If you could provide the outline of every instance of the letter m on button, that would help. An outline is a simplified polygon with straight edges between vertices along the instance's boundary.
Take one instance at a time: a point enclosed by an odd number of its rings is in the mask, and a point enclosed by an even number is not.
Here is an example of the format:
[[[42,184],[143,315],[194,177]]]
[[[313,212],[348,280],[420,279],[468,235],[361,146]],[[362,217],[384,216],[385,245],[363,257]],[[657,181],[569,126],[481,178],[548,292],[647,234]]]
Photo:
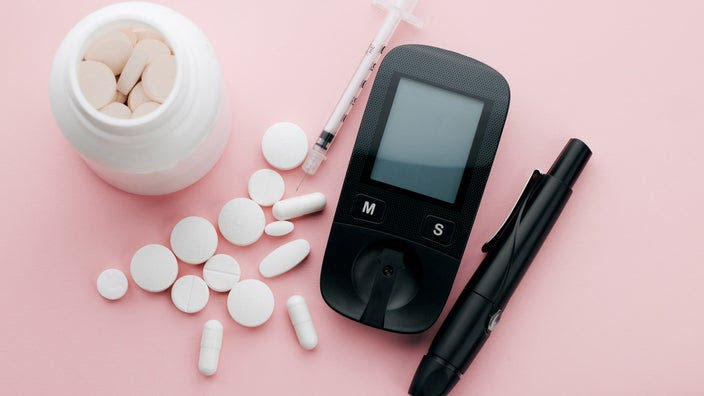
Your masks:
[[[376,203],[369,203],[371,202],[365,200],[363,206],[362,210],[365,214],[373,216],[376,207]]]

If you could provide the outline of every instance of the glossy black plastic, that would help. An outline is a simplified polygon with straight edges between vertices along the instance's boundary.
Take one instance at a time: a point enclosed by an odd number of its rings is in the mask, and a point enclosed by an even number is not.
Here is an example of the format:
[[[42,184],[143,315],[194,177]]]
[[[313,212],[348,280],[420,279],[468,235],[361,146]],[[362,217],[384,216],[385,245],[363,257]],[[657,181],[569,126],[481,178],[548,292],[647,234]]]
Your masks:
[[[423,359],[414,377],[409,393],[416,396],[443,395],[448,393],[476,356],[488,337],[509,299],[558,218],[572,191],[571,187],[579,176],[591,155],[590,149],[580,140],[571,138],[547,174],[535,171],[511,214],[494,238],[482,247],[487,255],[471,278],[435,337],[427,355]],[[448,367],[454,368],[453,375],[448,374]]]
[[[387,54],[379,68],[361,124],[339,200],[324,257],[320,281],[323,298],[329,306],[342,315],[370,326],[395,332],[412,333],[424,331],[436,321],[446,302],[466,245],[494,158],[507,113],[510,95],[508,85],[500,74],[485,64],[454,52],[422,45],[405,45],[393,49]],[[369,175],[392,103],[400,76],[483,101],[484,105],[468,158],[457,198],[454,203],[443,202],[370,179]],[[431,228],[440,223],[444,231],[441,237],[434,238]],[[374,205],[375,213],[363,213],[364,204],[368,210]]]

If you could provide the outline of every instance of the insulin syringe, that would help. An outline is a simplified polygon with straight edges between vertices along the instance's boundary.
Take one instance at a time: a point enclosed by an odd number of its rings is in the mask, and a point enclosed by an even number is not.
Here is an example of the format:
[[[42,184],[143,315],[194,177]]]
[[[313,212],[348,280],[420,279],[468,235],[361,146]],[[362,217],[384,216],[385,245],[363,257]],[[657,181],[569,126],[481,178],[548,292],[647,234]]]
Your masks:
[[[373,4],[387,10],[387,14],[381,27],[366,51],[363,58],[329,118],[322,132],[308,154],[302,168],[306,175],[314,175],[325,158],[329,147],[367,81],[385,47],[401,20],[405,21],[417,27],[422,27],[422,22],[411,14],[418,0],[372,0]]]

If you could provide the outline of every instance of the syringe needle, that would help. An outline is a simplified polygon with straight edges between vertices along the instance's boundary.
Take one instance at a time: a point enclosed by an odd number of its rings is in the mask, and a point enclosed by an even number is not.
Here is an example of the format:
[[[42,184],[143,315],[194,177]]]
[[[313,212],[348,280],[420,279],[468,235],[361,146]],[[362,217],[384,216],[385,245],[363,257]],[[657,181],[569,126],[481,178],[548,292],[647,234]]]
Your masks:
[[[299,183],[297,187],[296,188],[296,192],[297,192],[305,179],[307,175],[305,172]]]

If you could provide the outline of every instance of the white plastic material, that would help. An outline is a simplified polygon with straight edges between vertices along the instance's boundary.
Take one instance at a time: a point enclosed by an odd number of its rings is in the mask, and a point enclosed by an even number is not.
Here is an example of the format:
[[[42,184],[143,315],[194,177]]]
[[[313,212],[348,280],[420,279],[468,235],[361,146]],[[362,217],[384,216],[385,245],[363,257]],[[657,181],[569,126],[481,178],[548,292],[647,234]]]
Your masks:
[[[169,288],[175,282],[178,272],[178,266],[176,258],[169,249],[162,245],[154,244],[150,244],[139,249],[133,256],[130,267],[130,272],[133,279],[138,286],[146,291],[155,292],[160,292]]]
[[[223,236],[230,242],[239,246],[247,246],[257,241],[261,236],[265,227],[265,218],[264,213],[260,206],[255,202],[246,198],[236,198],[224,205],[219,215],[218,222],[219,228]]]
[[[283,170],[289,170],[298,167],[304,160],[306,156],[308,148],[308,142],[307,137],[302,128],[295,124],[290,122],[281,122],[271,126],[264,134],[262,141],[262,151],[265,158],[272,167]]]
[[[252,174],[249,180],[248,187],[248,192],[252,200],[263,206],[271,206],[281,199],[284,195],[285,187],[284,181],[280,174],[275,171],[268,169],[260,169]]]
[[[226,254],[218,254],[208,259],[203,268],[203,277],[208,286],[213,290],[219,292],[227,292],[239,281],[241,272],[239,263],[232,257]]]
[[[198,364],[199,371],[204,375],[209,376],[213,375],[217,371],[223,336],[223,326],[221,322],[217,320],[209,320],[204,324],[200,347],[200,352]]]
[[[215,227],[205,218],[194,216],[190,216],[179,221],[172,230],[170,239],[171,247],[175,255],[182,261],[189,264],[201,264],[213,256],[217,248],[218,242],[218,236]]]
[[[300,345],[307,350],[312,350],[318,345],[318,337],[312,319],[311,315],[305,300],[301,295],[292,295],[287,301],[287,308],[290,320],[294,328]]]
[[[259,270],[262,276],[269,278],[280,275],[292,269],[302,262],[308,255],[310,251],[310,246],[309,242],[303,239],[298,239],[280,246],[266,256],[260,263]]]
[[[326,197],[321,193],[318,192],[290,198],[279,201],[273,206],[272,213],[277,220],[287,220],[302,216],[323,210],[326,204]]]
[[[228,312],[235,321],[241,325],[247,327],[256,327],[265,323],[271,316],[273,312],[275,304],[273,294],[270,288],[264,283],[255,279],[248,279],[239,282],[233,287],[228,296],[227,304]]]
[[[97,289],[100,295],[109,300],[118,300],[124,296],[128,288],[128,282],[124,273],[117,269],[112,268],[103,271],[97,278]]]
[[[181,311],[187,313],[195,313],[200,311],[207,305],[209,298],[209,290],[204,280],[197,276],[193,275],[187,275],[178,279],[173,285],[171,292],[171,298],[174,305]]]
[[[166,194],[186,187],[201,178],[213,167],[225,148],[231,128],[231,109],[226,97],[220,68],[212,48],[205,36],[190,20],[170,9],[154,3],[138,2],[127,2],[110,5],[85,17],[68,33],[55,55],[50,78],[50,99],[53,112],[60,129],[93,170],[110,184],[129,192],[148,195]],[[176,78],[172,91],[160,107],[146,116],[128,119],[119,119],[103,114],[89,103],[81,91],[78,81],[78,66],[87,48],[103,34],[128,27],[133,28],[151,28],[164,36],[174,53],[177,65]]]
[[[294,223],[287,221],[276,221],[266,225],[265,229],[265,233],[270,236],[278,237],[280,236],[284,236],[290,233],[294,230]]]

